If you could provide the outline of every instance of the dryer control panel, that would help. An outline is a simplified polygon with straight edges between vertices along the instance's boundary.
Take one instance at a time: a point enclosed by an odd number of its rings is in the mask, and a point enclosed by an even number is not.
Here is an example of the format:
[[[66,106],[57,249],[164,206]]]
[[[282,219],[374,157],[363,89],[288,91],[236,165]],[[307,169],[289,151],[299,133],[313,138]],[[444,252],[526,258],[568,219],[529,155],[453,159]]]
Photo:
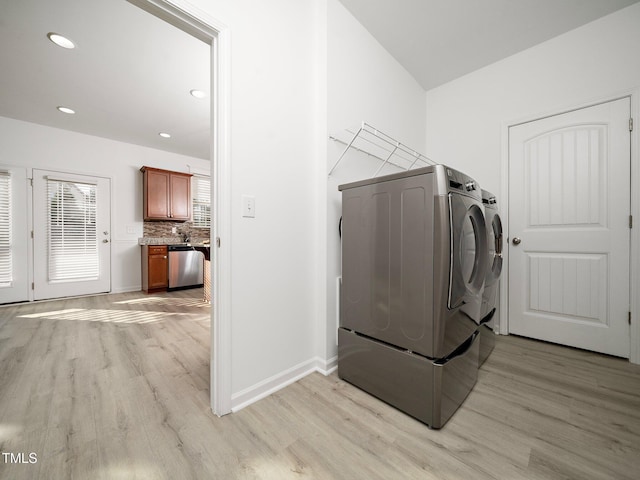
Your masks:
[[[477,182],[472,178],[456,170],[449,167],[445,167],[448,181],[448,192],[462,193],[477,199],[481,199],[481,189]]]

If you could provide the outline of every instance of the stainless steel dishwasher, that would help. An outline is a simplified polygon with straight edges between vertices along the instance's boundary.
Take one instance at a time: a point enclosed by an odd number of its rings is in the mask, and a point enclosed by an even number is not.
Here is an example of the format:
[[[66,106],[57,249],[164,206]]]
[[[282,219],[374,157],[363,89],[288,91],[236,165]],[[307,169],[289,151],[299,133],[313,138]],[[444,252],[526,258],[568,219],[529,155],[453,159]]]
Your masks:
[[[202,253],[195,250],[192,246],[186,245],[169,245],[168,250],[169,264],[168,271],[169,281],[168,290],[174,290],[199,287],[203,286],[203,273],[204,257]]]

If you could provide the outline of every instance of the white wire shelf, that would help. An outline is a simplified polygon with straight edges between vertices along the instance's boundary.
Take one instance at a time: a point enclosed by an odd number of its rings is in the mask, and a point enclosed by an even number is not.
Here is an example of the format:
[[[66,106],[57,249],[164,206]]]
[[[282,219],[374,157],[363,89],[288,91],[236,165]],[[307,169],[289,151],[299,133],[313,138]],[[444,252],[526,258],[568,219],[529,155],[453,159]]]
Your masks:
[[[330,134],[329,138],[346,146],[328,174],[330,176],[346,155],[348,151],[353,150],[363,153],[380,161],[381,165],[376,170],[372,177],[379,175],[385,165],[392,165],[403,170],[408,170],[437,164],[433,160],[398,141],[363,121],[358,130],[345,130],[350,136],[345,139]]]

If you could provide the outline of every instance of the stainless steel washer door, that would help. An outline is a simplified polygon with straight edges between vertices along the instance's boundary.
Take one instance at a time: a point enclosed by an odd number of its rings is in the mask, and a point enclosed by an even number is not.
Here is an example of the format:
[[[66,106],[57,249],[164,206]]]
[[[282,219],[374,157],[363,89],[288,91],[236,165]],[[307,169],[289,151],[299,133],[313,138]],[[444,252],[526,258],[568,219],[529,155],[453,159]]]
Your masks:
[[[486,226],[481,202],[463,195],[449,194],[450,234],[450,262],[448,308],[453,309],[472,301],[477,301],[482,289],[488,266],[488,256]]]

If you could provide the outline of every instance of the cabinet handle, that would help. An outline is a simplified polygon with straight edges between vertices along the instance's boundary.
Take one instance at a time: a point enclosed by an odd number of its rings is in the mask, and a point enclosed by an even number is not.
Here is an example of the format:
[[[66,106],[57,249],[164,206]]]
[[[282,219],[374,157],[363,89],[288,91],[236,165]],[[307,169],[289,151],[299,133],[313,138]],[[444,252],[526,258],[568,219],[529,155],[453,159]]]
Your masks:
[[[163,256],[164,259],[167,259],[167,256]]]

